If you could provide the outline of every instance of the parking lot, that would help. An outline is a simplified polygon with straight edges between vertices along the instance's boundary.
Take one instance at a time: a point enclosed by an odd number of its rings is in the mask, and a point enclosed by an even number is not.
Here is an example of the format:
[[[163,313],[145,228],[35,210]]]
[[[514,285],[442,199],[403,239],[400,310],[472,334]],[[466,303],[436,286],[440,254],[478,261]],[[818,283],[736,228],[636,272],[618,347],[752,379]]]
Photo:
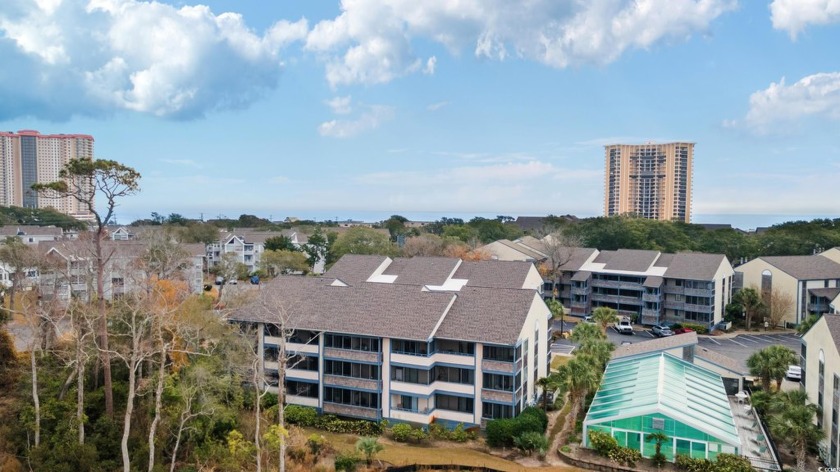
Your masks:
[[[783,345],[793,350],[798,354],[800,350],[800,338],[795,334],[790,332],[780,333],[779,332],[766,334],[762,332],[753,334],[741,334],[731,337],[698,336],[698,349],[706,349],[728,357],[739,363],[746,371],[746,360],[753,353],[765,347],[776,344]],[[607,330],[607,338],[617,346],[624,342],[629,342],[634,344],[649,341],[656,338],[650,331],[637,329],[634,335],[621,335],[611,328]],[[574,350],[574,344],[569,340],[560,339],[551,345],[551,352],[561,354],[568,354]],[[565,326],[566,331],[571,331],[578,320],[574,319],[572,322],[566,321]],[[560,322],[554,322],[554,329],[560,331]]]

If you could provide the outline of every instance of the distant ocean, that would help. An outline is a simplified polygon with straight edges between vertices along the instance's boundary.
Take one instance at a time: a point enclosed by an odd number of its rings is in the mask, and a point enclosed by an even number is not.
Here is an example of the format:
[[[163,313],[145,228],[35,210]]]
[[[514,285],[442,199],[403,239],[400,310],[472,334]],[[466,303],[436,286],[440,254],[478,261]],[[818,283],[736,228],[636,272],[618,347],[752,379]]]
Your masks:
[[[538,212],[526,213],[508,213],[504,212],[482,213],[434,212],[377,212],[369,211],[349,212],[345,211],[332,213],[320,211],[316,212],[310,211],[292,215],[301,219],[332,220],[338,219],[339,221],[350,220],[370,222],[383,221],[395,213],[414,221],[435,221],[442,217],[459,218],[467,221],[477,216],[492,219],[500,215],[515,217],[519,216],[540,216]],[[766,227],[781,223],[802,220],[808,221],[819,218],[825,218],[829,219],[840,218],[840,214],[832,215],[823,215],[761,214],[695,214],[692,218],[692,223],[705,223],[728,224],[743,230],[753,230],[759,227]],[[578,218],[583,218],[602,215],[582,214],[576,214]],[[557,216],[566,212],[556,212]]]

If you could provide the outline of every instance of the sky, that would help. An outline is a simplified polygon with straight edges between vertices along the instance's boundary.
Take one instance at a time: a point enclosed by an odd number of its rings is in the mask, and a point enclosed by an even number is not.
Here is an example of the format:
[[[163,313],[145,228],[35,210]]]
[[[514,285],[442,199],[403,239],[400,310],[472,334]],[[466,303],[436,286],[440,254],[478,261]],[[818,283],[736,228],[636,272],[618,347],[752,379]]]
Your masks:
[[[840,4],[837,0],[533,0],[514,2],[507,0],[240,0],[151,2],[132,0],[1,0],[0,19],[0,130],[36,129],[43,133],[81,133],[94,135],[96,157],[117,160],[140,171],[142,192],[122,201],[117,216],[123,224],[154,212],[206,218],[252,214],[277,220],[286,217],[378,220],[394,214],[431,221],[442,216],[575,214],[582,217],[603,215],[604,144],[682,141],[694,142],[693,222],[723,222],[746,228],[787,220],[840,216],[836,187],[840,177]]]

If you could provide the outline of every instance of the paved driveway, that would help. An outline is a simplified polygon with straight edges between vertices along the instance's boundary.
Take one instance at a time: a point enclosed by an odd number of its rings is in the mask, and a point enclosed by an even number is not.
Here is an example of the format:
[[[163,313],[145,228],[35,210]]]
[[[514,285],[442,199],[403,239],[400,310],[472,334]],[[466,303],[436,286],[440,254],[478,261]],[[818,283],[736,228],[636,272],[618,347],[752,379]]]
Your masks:
[[[703,336],[699,337],[699,347],[727,356],[738,362],[746,369],[746,360],[753,353],[771,345],[783,345],[791,349],[798,354],[800,351],[800,339],[796,334],[790,333],[776,333],[774,334],[743,334],[730,338],[724,338],[708,336]]]

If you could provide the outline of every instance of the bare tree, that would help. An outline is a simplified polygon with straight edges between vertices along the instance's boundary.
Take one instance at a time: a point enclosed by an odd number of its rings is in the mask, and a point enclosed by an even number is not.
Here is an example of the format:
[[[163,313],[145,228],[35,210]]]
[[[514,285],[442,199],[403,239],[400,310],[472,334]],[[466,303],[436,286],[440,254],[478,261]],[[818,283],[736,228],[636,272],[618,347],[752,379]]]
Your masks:
[[[766,294],[765,302],[770,326],[774,328],[778,326],[785,317],[793,312],[794,304],[794,299],[790,294],[777,288],[773,288]]]
[[[71,198],[76,201],[95,218],[95,234],[96,292],[99,305],[100,319],[97,324],[99,351],[103,369],[106,415],[114,417],[113,392],[110,359],[110,352],[108,344],[108,328],[104,295],[104,275],[108,257],[103,251],[102,242],[107,236],[107,226],[114,214],[118,199],[135,194],[139,191],[140,174],[132,168],[111,160],[71,159],[59,173],[60,180],[44,184],[33,184],[32,189],[47,198]],[[94,200],[97,193],[105,197],[104,210],[98,210]]]
[[[559,288],[564,266],[571,261],[581,244],[581,240],[577,237],[561,230],[555,230],[546,234],[541,234],[540,243],[540,252],[545,254],[545,258],[538,267],[540,273],[544,278],[552,281],[552,300],[557,300],[560,288]],[[564,321],[565,320],[561,319],[561,333],[565,330]]]

